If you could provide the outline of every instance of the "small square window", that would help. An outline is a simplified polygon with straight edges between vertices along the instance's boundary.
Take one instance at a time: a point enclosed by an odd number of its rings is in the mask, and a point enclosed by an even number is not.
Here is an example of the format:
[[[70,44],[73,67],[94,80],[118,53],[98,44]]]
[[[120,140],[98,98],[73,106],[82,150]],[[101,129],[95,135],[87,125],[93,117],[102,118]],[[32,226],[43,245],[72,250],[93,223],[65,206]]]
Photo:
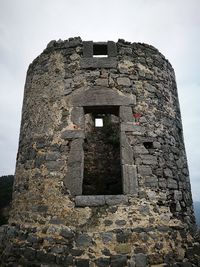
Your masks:
[[[103,127],[103,118],[95,118],[95,127]]]
[[[108,57],[107,44],[95,43],[93,45],[93,57]]]

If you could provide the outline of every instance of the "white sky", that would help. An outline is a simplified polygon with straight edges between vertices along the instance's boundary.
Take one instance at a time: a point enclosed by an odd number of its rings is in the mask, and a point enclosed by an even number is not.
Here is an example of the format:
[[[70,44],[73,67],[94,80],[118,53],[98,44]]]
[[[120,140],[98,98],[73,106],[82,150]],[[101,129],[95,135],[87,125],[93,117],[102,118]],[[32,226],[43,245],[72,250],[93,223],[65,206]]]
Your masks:
[[[120,38],[133,42],[142,42],[150,44],[157,48],[168,58],[175,70],[184,129],[185,142],[188,158],[193,195],[194,200],[200,200],[200,140],[199,136],[200,128],[200,78],[199,74],[200,64],[200,0],[194,0],[0,0],[0,175],[13,174],[15,167],[15,160],[17,151],[24,83],[28,66],[43,50],[51,39],[67,39],[71,37],[80,36],[84,40],[104,41],[111,40],[116,41]]]

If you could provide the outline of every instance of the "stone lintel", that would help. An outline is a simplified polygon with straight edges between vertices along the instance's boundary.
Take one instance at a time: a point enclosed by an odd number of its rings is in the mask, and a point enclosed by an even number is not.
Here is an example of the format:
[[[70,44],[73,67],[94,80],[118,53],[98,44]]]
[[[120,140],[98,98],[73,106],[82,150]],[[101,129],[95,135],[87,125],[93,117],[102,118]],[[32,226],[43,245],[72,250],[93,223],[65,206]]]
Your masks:
[[[117,61],[115,57],[96,58],[94,57],[88,57],[86,58],[81,58],[80,61],[80,67],[84,69],[89,69],[106,68],[116,68],[117,66]]]
[[[72,106],[80,107],[101,106],[133,106],[135,103],[135,97],[134,95],[130,95],[128,96],[114,89],[111,89],[107,87],[95,86],[91,88],[90,89],[79,92],[80,93],[75,93],[73,97],[72,98],[72,103],[71,101]]]

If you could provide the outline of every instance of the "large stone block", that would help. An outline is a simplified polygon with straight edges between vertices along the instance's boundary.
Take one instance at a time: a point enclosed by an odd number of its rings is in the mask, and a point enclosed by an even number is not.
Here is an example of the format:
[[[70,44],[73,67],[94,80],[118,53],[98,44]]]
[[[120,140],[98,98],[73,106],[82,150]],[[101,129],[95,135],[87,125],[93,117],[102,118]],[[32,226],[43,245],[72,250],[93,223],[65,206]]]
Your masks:
[[[92,57],[93,55],[93,41],[86,41],[84,42],[83,43],[83,56],[86,58]]]
[[[90,206],[91,208],[91,206],[95,207],[96,206],[100,206],[105,205],[105,199],[104,195],[99,195],[91,196],[87,195],[89,196],[83,195],[85,196],[76,196],[75,199],[75,205],[78,206],[82,207],[86,206]]]
[[[136,125],[135,122],[129,122],[125,123],[121,123],[121,131],[128,132],[132,132],[133,135],[144,135],[145,131],[145,129],[141,126]]]
[[[157,187],[158,185],[158,178],[155,176],[149,176],[145,177],[145,185],[149,187]]]
[[[62,131],[61,138],[65,140],[72,139],[81,138],[85,138],[85,135],[83,131],[82,130],[78,130],[79,129],[75,130],[67,130],[63,132]]]
[[[127,87],[131,86],[131,82],[130,79],[125,77],[126,78],[117,78],[117,81],[118,85],[125,86],[129,86]]]
[[[71,112],[71,121],[72,121],[75,126],[76,124],[79,128],[83,129],[84,127],[84,112],[83,107],[73,107],[72,111]]]
[[[123,195],[83,195],[79,196],[76,196],[75,199],[75,205],[81,207],[90,206],[88,207],[93,207],[107,205],[111,206],[114,205],[124,204],[128,204],[128,200],[127,196]]]
[[[72,141],[70,150],[68,162],[68,166],[67,173],[64,179],[64,182],[67,189],[69,189],[72,195],[81,195],[82,193],[83,170],[84,159],[83,144],[83,140],[81,139],[77,139]]]
[[[138,173],[143,176],[151,176],[152,174],[152,168],[149,166],[140,165],[142,166],[138,166]]]
[[[128,200],[127,196],[123,195],[105,195],[105,203],[108,205],[115,205],[124,204],[128,204]]]
[[[132,107],[124,106],[120,106],[120,118],[122,122],[133,122],[133,118],[134,120],[133,116]]]
[[[138,193],[138,188],[137,173],[136,166],[134,165],[130,165],[126,164],[122,166],[123,170],[123,192],[126,194],[134,194],[134,195]]]
[[[117,55],[117,50],[116,43],[112,41],[108,41],[107,43],[108,57],[116,57]]]
[[[96,106],[125,106],[134,105],[135,101],[135,96],[131,94],[128,95],[124,93],[120,93],[119,91],[105,87],[95,86],[92,88],[78,92],[73,95],[71,99],[71,105],[74,106],[90,107],[91,106],[95,107]]]
[[[136,267],[146,267],[147,265],[147,256],[146,255],[142,253],[139,253],[135,255],[135,259]]]
[[[128,256],[119,254],[117,255],[112,255],[111,258],[111,262],[110,266],[113,267],[123,267],[127,266],[127,257]]]
[[[128,141],[128,139],[125,133],[123,132],[121,132],[121,163],[124,164],[130,164],[130,166],[133,162],[133,150],[131,146]]]
[[[80,64],[81,68],[86,69],[91,68],[89,69],[104,68],[116,68],[117,64],[117,62],[116,58],[112,57],[108,58],[83,58],[80,60]]]
[[[158,164],[157,157],[152,155],[142,155],[140,156],[143,164],[150,165],[154,165]]]

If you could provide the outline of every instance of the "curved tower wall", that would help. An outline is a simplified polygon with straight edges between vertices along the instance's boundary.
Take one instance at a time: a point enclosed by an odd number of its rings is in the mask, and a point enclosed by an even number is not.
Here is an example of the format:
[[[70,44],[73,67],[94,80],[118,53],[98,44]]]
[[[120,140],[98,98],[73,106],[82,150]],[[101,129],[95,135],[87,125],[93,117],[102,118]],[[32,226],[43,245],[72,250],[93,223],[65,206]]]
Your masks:
[[[116,43],[110,41],[104,43],[84,42],[79,38],[73,38],[66,41],[52,41],[39,57],[35,59],[28,69],[25,87],[20,137],[13,193],[13,199],[10,223],[16,225],[29,236],[42,239],[34,249],[35,261],[39,261],[40,252],[44,254],[42,261],[47,262],[52,254],[52,262],[59,262],[64,255],[73,264],[83,261],[86,265],[92,262],[98,266],[127,266],[136,262],[136,266],[149,266],[156,264],[183,261],[186,257],[187,243],[192,237],[188,232],[194,224],[190,182],[183,138],[181,119],[174,71],[171,65],[159,51],[150,45],[138,43],[131,43],[120,40]],[[106,132],[106,127],[116,128],[118,140],[110,136],[112,145],[103,142],[102,135]],[[94,119],[100,117],[110,122],[100,129],[94,126]],[[93,171],[97,166],[106,173],[107,178],[97,178],[97,172]],[[111,158],[118,163],[111,169],[103,163]],[[95,177],[100,180],[101,191],[95,191]],[[91,164],[95,166],[86,168],[93,178],[88,179],[85,168]],[[109,176],[109,171],[114,174],[117,167],[116,180]],[[120,178],[121,187],[115,190],[116,182]],[[60,253],[52,248],[56,246],[62,248]],[[141,259],[147,265],[137,265]],[[115,158],[115,151],[119,151],[119,157]],[[28,256],[23,256],[25,261],[29,261]],[[123,265],[113,265],[121,261]],[[97,162],[92,161],[95,155]],[[83,189],[86,182],[87,190]],[[101,157],[101,151],[106,154]],[[185,236],[179,231],[185,231]],[[93,133],[97,133],[93,139]],[[30,232],[34,228],[36,232]],[[112,149],[118,146],[117,150]]]

